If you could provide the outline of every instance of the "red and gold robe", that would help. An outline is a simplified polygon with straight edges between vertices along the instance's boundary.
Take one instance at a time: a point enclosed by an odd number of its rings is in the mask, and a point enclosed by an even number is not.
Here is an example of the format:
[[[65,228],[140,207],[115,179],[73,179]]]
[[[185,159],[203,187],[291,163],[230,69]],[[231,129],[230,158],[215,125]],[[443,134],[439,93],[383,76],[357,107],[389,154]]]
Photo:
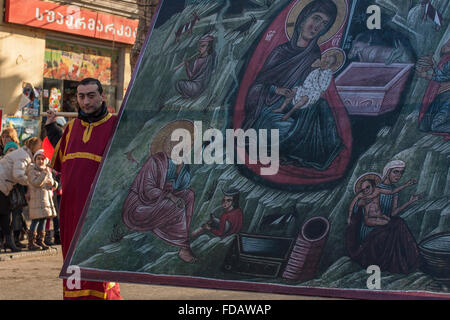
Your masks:
[[[230,236],[228,235],[239,233],[242,227],[243,223],[243,214],[241,208],[237,208],[227,212],[225,212],[220,216],[220,220],[218,228],[211,228],[211,232],[215,235],[221,237]],[[226,230],[226,225],[227,221],[230,225],[229,230]]]
[[[52,162],[52,167],[61,173],[61,180],[62,194],[60,206],[60,225],[61,241],[63,258],[65,259],[92,185],[96,175],[108,142],[113,133],[118,118],[108,113],[104,118],[96,122],[90,123],[76,119],[69,123],[55,149]],[[100,299],[104,300],[121,299],[119,285],[114,283],[102,282],[81,281],[81,289],[70,290],[66,285],[66,279],[63,283],[65,300],[77,299],[94,300]]]

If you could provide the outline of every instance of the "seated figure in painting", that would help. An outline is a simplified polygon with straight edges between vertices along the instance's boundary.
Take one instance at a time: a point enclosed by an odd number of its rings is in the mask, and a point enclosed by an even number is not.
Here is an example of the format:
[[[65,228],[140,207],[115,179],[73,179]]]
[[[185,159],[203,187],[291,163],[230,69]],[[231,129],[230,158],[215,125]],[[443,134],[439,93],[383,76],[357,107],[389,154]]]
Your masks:
[[[398,215],[415,202],[422,198],[422,194],[410,196],[410,200],[399,206],[398,201],[398,189],[395,185],[402,177],[406,167],[405,163],[400,160],[393,160],[384,167],[382,179],[376,174],[371,176],[379,191],[372,191],[378,193],[377,197],[367,196],[365,197],[377,199],[379,207],[384,218],[380,219],[377,207],[375,220],[380,223],[371,223],[367,206],[367,200],[363,203],[353,200],[349,208],[350,212],[346,232],[346,246],[350,258],[365,268],[371,265],[378,265],[382,271],[403,274],[408,274],[416,270],[420,265],[420,258],[417,243],[406,222]],[[358,179],[359,185],[358,190],[368,187],[367,175]],[[412,180],[403,186],[403,188],[416,181]],[[370,193],[372,189],[369,185],[369,189],[361,191]]]
[[[222,191],[224,195],[222,202],[222,207],[224,211],[219,218],[218,218],[211,214],[211,218],[199,228],[192,233],[192,238],[195,238],[206,232],[210,232],[216,236],[221,237],[225,237],[234,234],[239,233],[242,227],[243,223],[243,215],[242,211],[239,206],[239,191],[235,189],[227,189]]]
[[[320,38],[334,31],[339,10],[332,0],[314,0],[305,5],[296,18],[292,34],[288,41],[280,44],[271,51],[248,88],[244,103],[242,123],[236,124],[243,129],[268,130],[279,130],[280,171],[276,176],[267,178],[276,183],[290,183],[300,185],[318,184],[333,181],[342,176],[348,163],[352,146],[350,123],[344,107],[335,86],[330,85],[310,107],[294,109],[289,116],[280,111],[284,102],[287,109],[292,107],[291,101],[295,94],[295,89],[305,84],[305,79],[318,67],[314,63],[321,59]]]
[[[419,66],[417,76],[430,80],[428,87],[423,100],[419,116],[419,130],[443,136],[447,139],[450,139],[450,40],[448,40],[441,49],[441,59],[439,63],[435,64],[431,56],[423,57],[418,62]],[[432,74],[427,71],[433,70]]]
[[[185,163],[176,164],[171,159],[171,153],[174,146],[180,142],[171,142],[171,134],[173,130],[181,128],[186,129],[193,135],[193,123],[189,121],[175,121],[170,123],[158,132],[152,143],[150,156],[140,170],[131,186],[127,197],[123,204],[122,215],[123,222],[130,230],[141,232],[152,232],[161,239],[172,245],[180,248],[178,255],[185,262],[192,263],[197,261],[191,250],[189,238],[189,230],[194,208],[194,192],[189,187],[191,178],[189,168]]]
[[[302,109],[314,105],[329,86],[334,72],[342,66],[344,57],[342,53],[339,55],[340,51],[336,50],[330,50],[322,55],[321,59],[316,61],[311,67],[319,67],[313,70],[307,77],[302,85],[293,88],[293,94],[295,91],[295,96],[291,99],[285,99],[280,108],[273,110],[273,112],[282,112],[290,104],[294,105],[282,118],[282,120],[286,120],[298,109]]]
[[[185,68],[188,79],[184,80],[180,80],[176,82],[175,87],[176,89],[183,98],[192,99],[199,97],[206,89],[208,87],[214,67],[215,57],[213,46],[214,41],[214,37],[210,35],[201,37],[198,43],[199,47],[197,56],[192,65],[191,64],[190,59],[186,59],[184,63]]]

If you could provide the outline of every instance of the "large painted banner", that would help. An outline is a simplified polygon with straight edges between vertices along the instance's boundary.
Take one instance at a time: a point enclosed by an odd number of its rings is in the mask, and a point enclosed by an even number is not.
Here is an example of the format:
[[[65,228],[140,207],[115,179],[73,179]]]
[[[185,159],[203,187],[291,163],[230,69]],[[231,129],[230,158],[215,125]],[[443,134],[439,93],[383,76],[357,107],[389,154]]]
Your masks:
[[[450,271],[450,51],[449,30],[450,6],[447,0],[424,1],[364,0],[185,0],[163,0],[160,4],[120,114],[120,120],[90,196],[61,274],[65,279],[72,275],[75,266],[81,269],[81,279],[159,284],[283,293],[366,298],[449,297]]]

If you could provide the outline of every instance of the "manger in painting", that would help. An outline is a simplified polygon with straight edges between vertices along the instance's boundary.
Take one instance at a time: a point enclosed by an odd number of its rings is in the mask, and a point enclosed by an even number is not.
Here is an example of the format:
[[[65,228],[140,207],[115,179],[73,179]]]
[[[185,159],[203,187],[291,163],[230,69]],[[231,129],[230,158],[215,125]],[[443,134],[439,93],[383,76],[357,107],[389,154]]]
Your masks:
[[[244,1],[186,0],[183,5],[165,0],[160,5],[120,115],[120,120],[63,268],[62,276],[68,277],[67,266],[78,265],[83,279],[193,286],[198,287],[349,297],[448,296],[450,185],[449,157],[450,151],[449,67],[450,47],[448,24],[450,6],[447,1],[424,1],[358,0],[260,0]],[[381,29],[368,29],[366,8],[374,3],[381,8]],[[379,267],[381,288],[375,291],[368,289],[368,267]],[[432,18],[430,6],[442,19]],[[271,166],[277,169],[263,175],[264,170]]]

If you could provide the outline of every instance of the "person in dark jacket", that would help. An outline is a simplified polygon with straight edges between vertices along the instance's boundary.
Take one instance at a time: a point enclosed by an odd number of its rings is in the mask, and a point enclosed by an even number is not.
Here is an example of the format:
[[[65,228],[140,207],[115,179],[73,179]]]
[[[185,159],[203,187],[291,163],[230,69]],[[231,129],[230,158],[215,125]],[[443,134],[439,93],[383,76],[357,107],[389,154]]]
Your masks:
[[[45,128],[49,142],[55,148],[57,145],[63,134],[64,129],[67,123],[64,117],[58,117],[55,111],[50,108],[47,112],[48,116],[45,124]],[[53,218],[53,230],[49,230],[46,234],[45,244],[49,246],[55,245],[59,245],[60,243],[59,215]],[[55,194],[54,202],[59,214],[59,208],[61,197],[60,186],[59,189]],[[60,174],[56,174],[55,177],[59,184]]]
[[[51,109],[47,111],[48,116],[45,124],[45,128],[47,135],[48,138],[52,146],[55,148],[57,144],[62,136],[63,132],[64,129],[63,129],[66,124],[66,120],[62,117],[58,117],[56,116],[56,112]]]

